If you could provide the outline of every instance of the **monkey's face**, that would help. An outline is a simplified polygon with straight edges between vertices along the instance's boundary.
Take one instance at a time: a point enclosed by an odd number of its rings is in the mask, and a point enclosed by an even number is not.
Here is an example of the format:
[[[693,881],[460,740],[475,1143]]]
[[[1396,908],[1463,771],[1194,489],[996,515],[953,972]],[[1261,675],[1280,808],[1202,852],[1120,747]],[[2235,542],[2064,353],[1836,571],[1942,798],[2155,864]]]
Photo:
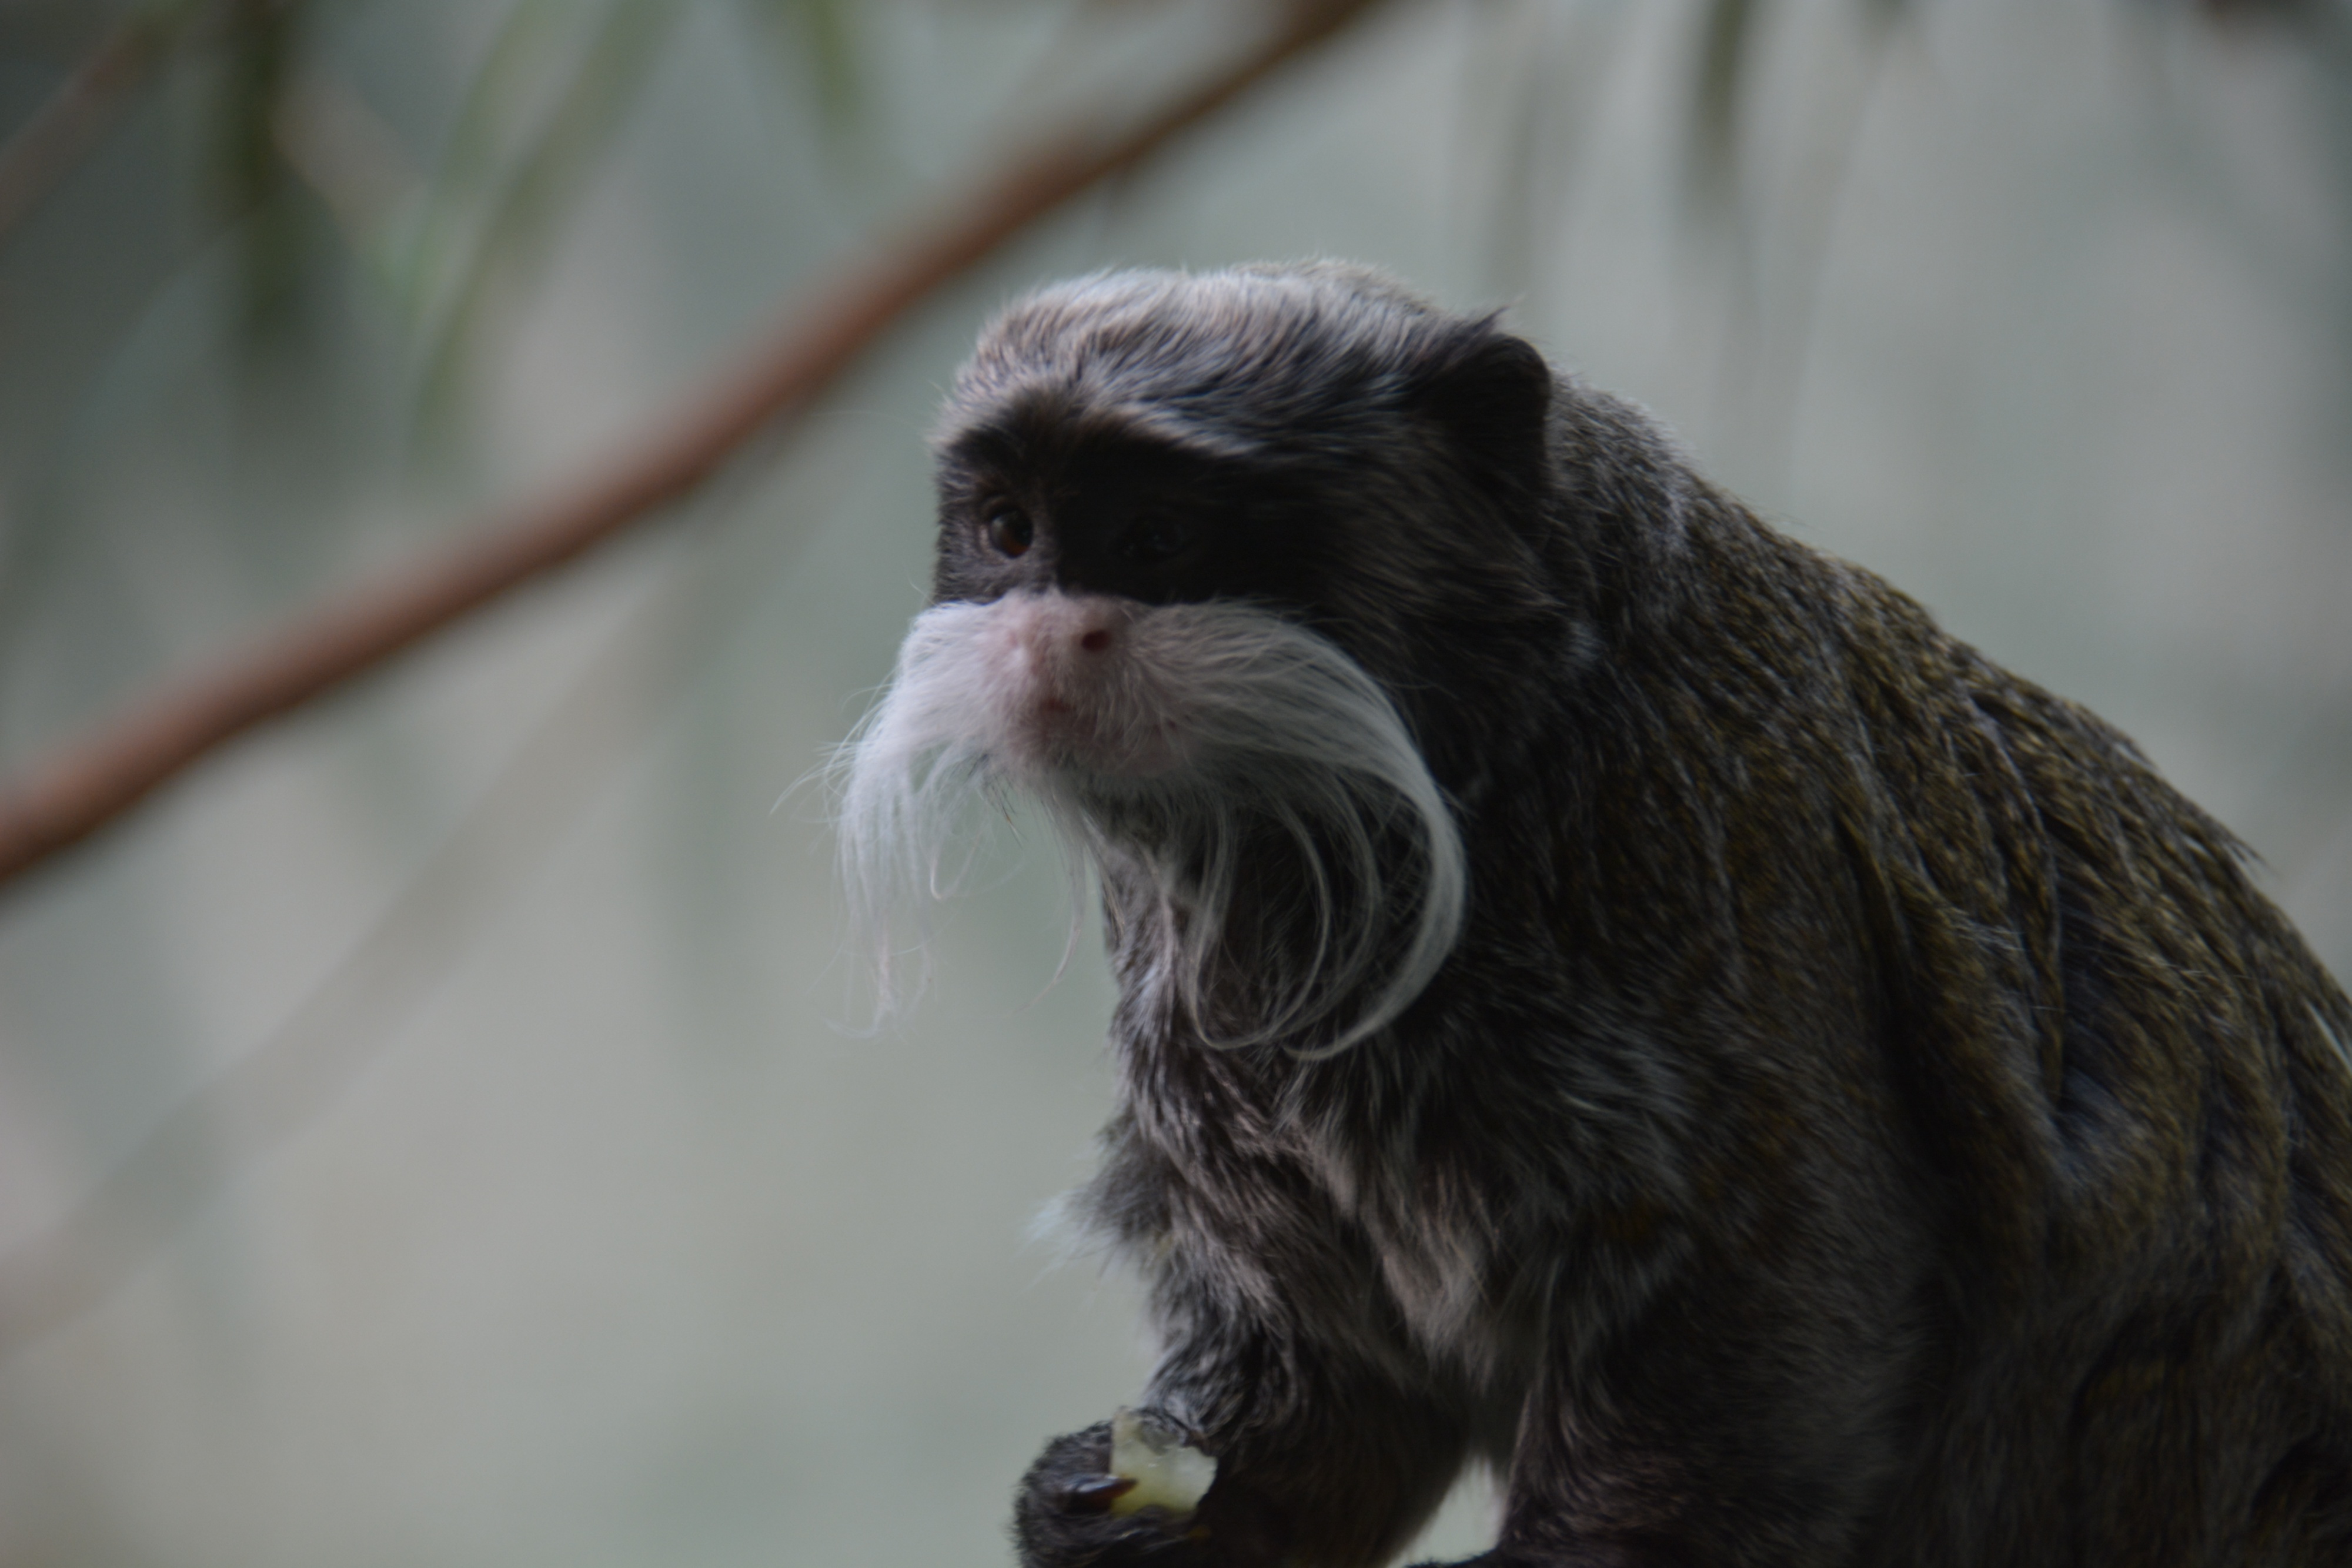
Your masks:
[[[1301,624],[1312,622],[1311,576],[1300,568],[1327,532],[1308,500],[1266,469],[1023,407],[1003,421],[967,432],[942,454],[942,499],[935,595],[940,603],[988,606],[969,652],[998,730],[993,749],[1002,767],[1034,784],[1053,773],[1079,794],[1122,795],[1129,780],[1162,779],[1200,764],[1204,742],[1203,674],[1192,667],[1216,651],[1193,644],[1213,625],[1231,636],[1237,622],[1172,612],[1182,606],[1249,606]]]
[[[1066,842],[1145,906],[1129,924],[1151,932],[1129,969],[1160,1011],[1225,1044],[1283,1038],[1298,1050],[1335,1050],[1383,1025],[1420,991],[1451,946],[1464,910],[1461,852],[1452,816],[1402,713],[1364,665],[1308,623],[1315,612],[1292,566],[1318,525],[1275,486],[1237,484],[1235,466],[1149,441],[1080,438],[1029,443],[1022,462],[982,449],[948,455],[937,602],[909,629],[889,691],[845,754],[841,822],[845,883],[889,975],[891,911],[938,895],[971,797],[1006,786],[1038,800]]]
[[[1332,1050],[1384,1025],[1428,983],[1460,931],[1465,894],[1459,833],[1423,741],[1441,730],[1472,751],[1467,696],[1524,675],[1526,640],[1508,629],[1555,611],[1505,499],[1532,495],[1549,374],[1533,350],[1483,324],[1443,316],[1364,276],[1311,268],[1201,278],[1132,274],[1050,290],[1000,319],[958,381],[939,442],[940,509],[934,603],[911,627],[887,694],[844,755],[841,830],[851,903],[887,958],[891,904],[935,894],[970,797],[1003,786],[1027,791],[1117,892],[1124,927],[1156,929],[1162,947],[1132,964],[1129,982],[1154,988],[1202,1033]]]

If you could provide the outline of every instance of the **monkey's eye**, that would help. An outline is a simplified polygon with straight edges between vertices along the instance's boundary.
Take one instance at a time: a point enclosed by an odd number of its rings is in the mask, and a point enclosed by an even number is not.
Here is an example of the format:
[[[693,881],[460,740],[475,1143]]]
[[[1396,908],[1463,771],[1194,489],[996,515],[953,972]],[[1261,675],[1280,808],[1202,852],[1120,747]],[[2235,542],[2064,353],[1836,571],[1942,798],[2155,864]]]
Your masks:
[[[984,520],[984,530],[992,546],[1007,558],[1016,558],[1025,553],[1034,542],[1034,529],[1033,522],[1020,507],[1007,504],[998,504],[991,508]]]
[[[1195,543],[1195,529],[1181,519],[1166,515],[1148,514],[1132,524],[1118,539],[1118,552],[1130,560],[1150,564],[1164,561],[1185,552]]]

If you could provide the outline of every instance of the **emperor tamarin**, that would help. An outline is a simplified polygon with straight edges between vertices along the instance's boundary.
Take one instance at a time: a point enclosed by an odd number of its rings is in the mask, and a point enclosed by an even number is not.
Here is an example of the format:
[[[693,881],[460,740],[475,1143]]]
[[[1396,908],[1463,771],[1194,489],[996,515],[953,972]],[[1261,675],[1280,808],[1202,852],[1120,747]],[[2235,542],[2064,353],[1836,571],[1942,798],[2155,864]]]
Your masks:
[[[1119,1509],[1107,1425],[1055,1439],[1021,1485],[1013,1528],[1029,1568],[1354,1568],[1398,1553],[1468,1462],[1495,1467],[1506,1499],[1493,1564],[2341,1564],[2352,1559],[2352,1005],[2246,874],[2242,848],[2101,720],[1987,661],[1876,578],[1778,535],[1703,479],[1645,416],[1551,367],[1492,318],[1446,313],[1372,272],[1320,265],[1099,276],[1035,293],[996,319],[954,384],[937,438],[940,516],[934,604],[915,622],[887,694],[845,756],[841,831],[853,903],[883,926],[895,889],[926,896],[974,794],[1029,792],[1095,867],[1116,977],[1119,1103],[1076,1218],[1141,1272],[1164,1353],[1140,1406],[1216,1462],[1198,1505]]]

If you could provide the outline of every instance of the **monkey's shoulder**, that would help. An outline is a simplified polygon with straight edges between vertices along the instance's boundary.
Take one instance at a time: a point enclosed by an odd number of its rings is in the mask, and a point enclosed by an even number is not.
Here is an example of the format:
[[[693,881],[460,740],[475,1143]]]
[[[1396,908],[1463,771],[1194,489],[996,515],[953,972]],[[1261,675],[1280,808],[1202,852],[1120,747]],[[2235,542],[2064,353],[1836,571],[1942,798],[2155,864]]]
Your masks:
[[[1975,1040],[2060,1100],[2073,1073],[2100,1070],[2154,1084],[2218,1054],[2255,1062],[2293,1057],[2318,1092],[2339,1096],[2345,1076],[2335,1044],[2352,1038],[2352,1007],[2251,875],[2242,844],[2161,776],[2128,737],[2085,709],[2008,670],[1942,629],[1919,604],[1868,572],[1780,536],[1733,507],[1696,518],[1664,591],[1674,614],[1616,646],[1593,682],[1595,711],[1578,727],[1591,758],[1552,846],[1561,946],[1605,951],[1635,986],[1710,998],[1762,1031],[1896,1028]],[[2136,1061],[2110,1045],[2141,1041]]]

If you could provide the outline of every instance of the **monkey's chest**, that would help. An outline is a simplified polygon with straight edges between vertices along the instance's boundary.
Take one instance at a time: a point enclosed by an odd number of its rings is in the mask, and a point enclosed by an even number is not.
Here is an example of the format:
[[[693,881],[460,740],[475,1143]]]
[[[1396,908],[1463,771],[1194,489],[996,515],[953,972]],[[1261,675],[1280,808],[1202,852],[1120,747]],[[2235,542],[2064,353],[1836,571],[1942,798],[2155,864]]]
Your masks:
[[[1447,1192],[1444,1184],[1423,1181],[1409,1167],[1390,1166],[1393,1178],[1386,1183],[1327,1155],[1314,1161],[1320,1221],[1334,1228],[1329,1251],[1356,1259],[1362,1276],[1355,1287],[1398,1351],[1446,1375],[1483,1385],[1507,1376],[1508,1368],[1525,1361],[1525,1345],[1502,1307],[1513,1295],[1511,1272],[1516,1263],[1481,1207]],[[1277,1259],[1276,1272],[1291,1271]]]
[[[1383,1287],[1394,1304],[1406,1333],[1423,1354],[1483,1378],[1506,1359],[1504,1335],[1490,1305],[1496,1293],[1489,1247],[1478,1237],[1448,1224],[1444,1217],[1426,1217],[1408,1225],[1384,1229],[1374,1245]]]

